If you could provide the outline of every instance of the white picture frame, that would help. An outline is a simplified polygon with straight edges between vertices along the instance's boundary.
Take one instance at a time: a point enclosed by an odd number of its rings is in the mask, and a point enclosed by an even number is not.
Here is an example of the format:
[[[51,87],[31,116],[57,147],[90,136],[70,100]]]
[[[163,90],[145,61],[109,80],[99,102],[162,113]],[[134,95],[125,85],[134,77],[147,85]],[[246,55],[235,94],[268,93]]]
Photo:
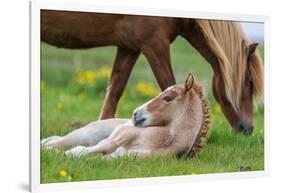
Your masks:
[[[132,186],[138,186],[152,184],[180,183],[196,181],[215,180],[231,179],[268,176],[270,171],[269,164],[269,141],[270,137],[269,108],[269,89],[270,63],[269,59],[270,47],[270,20],[269,16],[232,14],[220,13],[194,12],[186,10],[167,10],[136,7],[112,6],[107,6],[99,4],[80,1],[82,2],[80,3],[70,1],[66,3],[62,1],[31,1],[30,4],[30,86],[30,171],[30,190],[33,192],[37,192],[57,190],[94,188],[109,187]],[[131,179],[90,181],[63,183],[41,184],[40,181],[40,40],[40,9],[74,11],[108,13],[133,14],[155,16],[162,16],[181,17],[196,18],[213,19],[258,22],[263,22],[265,30],[264,44],[265,50],[264,54],[265,80],[264,84],[265,88],[264,102],[265,110],[265,131],[264,135],[265,139],[264,163],[264,171],[255,171],[232,173],[208,174],[198,175],[163,177],[158,177]]]

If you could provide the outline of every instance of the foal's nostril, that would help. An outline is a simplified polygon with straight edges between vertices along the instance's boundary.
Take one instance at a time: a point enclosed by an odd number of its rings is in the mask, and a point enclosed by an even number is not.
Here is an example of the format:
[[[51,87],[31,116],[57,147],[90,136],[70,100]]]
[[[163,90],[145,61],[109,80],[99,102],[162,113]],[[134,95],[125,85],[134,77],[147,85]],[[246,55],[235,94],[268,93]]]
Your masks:
[[[139,126],[147,119],[143,117],[143,115],[142,111],[139,111],[139,110],[135,112],[134,111],[133,116],[135,126]]]

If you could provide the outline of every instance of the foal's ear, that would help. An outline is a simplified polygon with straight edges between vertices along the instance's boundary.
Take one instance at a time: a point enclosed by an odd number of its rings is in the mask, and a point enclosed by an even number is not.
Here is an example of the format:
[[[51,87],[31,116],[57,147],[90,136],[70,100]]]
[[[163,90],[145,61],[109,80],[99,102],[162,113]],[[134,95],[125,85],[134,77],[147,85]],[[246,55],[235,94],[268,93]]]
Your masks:
[[[249,45],[249,54],[248,52],[249,56],[253,54],[256,50],[256,49],[259,44],[260,43],[253,43]]]
[[[185,93],[191,90],[192,87],[194,83],[194,78],[192,74],[190,72],[185,82],[185,89],[184,93]]]

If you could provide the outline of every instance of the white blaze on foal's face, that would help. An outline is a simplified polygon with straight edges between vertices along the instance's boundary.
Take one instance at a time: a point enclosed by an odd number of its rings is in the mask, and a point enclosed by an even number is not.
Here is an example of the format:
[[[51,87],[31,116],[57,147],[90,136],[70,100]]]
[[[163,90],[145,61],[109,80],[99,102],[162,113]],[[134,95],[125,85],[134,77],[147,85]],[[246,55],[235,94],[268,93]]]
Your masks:
[[[164,91],[158,96],[135,110],[132,117],[134,125],[137,126],[141,127],[154,126],[163,126],[168,124],[174,119],[182,113],[183,107],[184,106],[186,106],[184,96],[185,96],[184,87],[183,85],[176,85],[168,88]]]

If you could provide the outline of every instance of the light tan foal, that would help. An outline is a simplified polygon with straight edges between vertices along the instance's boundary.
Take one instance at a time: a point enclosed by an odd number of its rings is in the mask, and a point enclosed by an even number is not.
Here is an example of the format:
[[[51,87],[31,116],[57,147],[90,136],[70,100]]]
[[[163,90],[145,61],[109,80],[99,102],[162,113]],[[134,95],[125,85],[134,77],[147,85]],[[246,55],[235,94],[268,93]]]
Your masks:
[[[205,96],[203,96],[202,87],[199,83],[195,82],[193,76],[189,75],[184,85],[175,85],[170,87],[161,93],[155,98],[135,110],[131,119],[112,119],[96,121],[84,127],[74,131],[63,137],[48,138],[42,141],[43,146],[53,148],[58,148],[75,147],[65,152],[66,155],[72,155],[79,156],[98,153],[108,154],[113,157],[133,154],[140,156],[155,154],[177,154],[184,152],[186,154],[199,149],[195,145],[202,140],[198,138],[206,136],[209,120],[208,107]]]

